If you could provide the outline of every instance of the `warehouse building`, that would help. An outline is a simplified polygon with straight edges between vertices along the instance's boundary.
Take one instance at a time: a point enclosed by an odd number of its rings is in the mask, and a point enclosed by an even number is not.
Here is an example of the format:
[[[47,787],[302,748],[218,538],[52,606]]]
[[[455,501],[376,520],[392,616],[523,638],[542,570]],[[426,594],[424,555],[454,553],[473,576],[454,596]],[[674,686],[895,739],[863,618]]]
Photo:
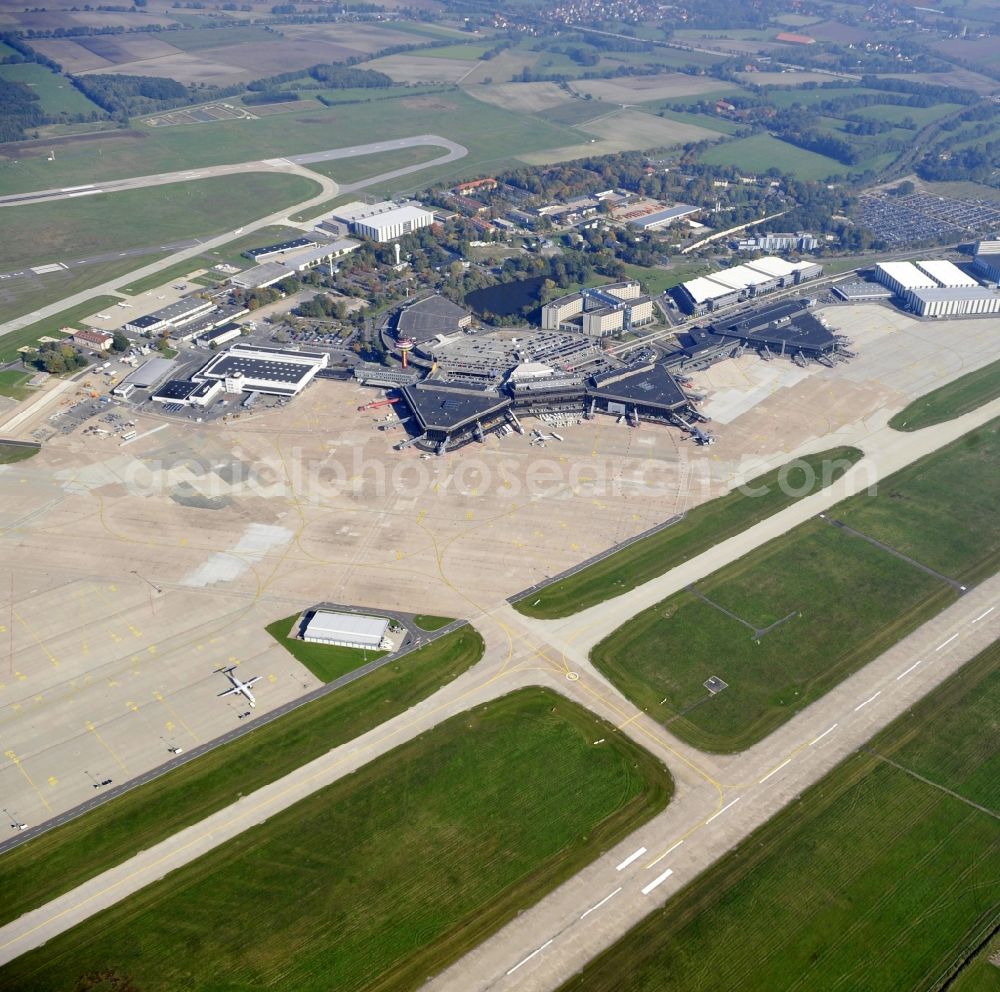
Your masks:
[[[152,389],[167,378],[177,365],[176,360],[164,358],[152,358],[145,362],[119,382],[112,390],[112,395],[125,398],[136,390]]]
[[[151,395],[150,399],[154,402],[169,405],[206,407],[220,395],[223,390],[223,382],[216,380],[210,380],[198,381],[186,379],[173,379],[168,381]]]
[[[277,261],[270,261],[231,276],[230,282],[234,287],[247,290],[267,288],[290,276],[289,269]]]
[[[915,289],[908,296],[908,306],[913,312],[922,317],[948,317],[995,314],[1000,312],[1000,290],[976,285],[972,287]]]
[[[777,289],[795,285],[822,275],[822,265],[808,261],[792,262],[773,256],[756,260],[683,283],[673,292],[680,306],[688,312],[697,314],[719,309],[743,300],[754,298]]]
[[[975,246],[975,252],[973,262],[974,268],[984,278],[996,283],[1000,283],[1000,240],[980,240]]]
[[[391,647],[386,638],[389,622],[387,618],[326,610],[316,610],[308,618],[302,630],[302,640],[309,642],[371,650],[386,650]]]
[[[332,217],[348,225],[353,233],[380,243],[390,241],[431,225],[434,220],[433,213],[425,209],[416,201],[397,202],[393,201],[383,201],[373,204],[366,204],[356,201],[335,209]]]
[[[240,325],[233,323],[226,323],[221,326],[208,330],[197,337],[196,343],[204,347],[218,347],[242,335],[242,329]]]
[[[1000,296],[995,289],[984,287],[948,260],[927,260],[915,262],[893,262],[881,263],[876,266],[876,278],[895,293],[903,306],[919,316],[928,317],[952,317],[1000,313]]]
[[[113,343],[113,335],[107,332],[87,328],[73,331],[71,339],[73,343],[85,348],[101,351],[109,351]]]
[[[360,242],[346,237],[330,242],[317,243],[312,247],[287,255],[280,259],[279,264],[290,270],[301,272],[335,261],[347,255],[355,250],[360,246]]]
[[[678,204],[673,207],[661,211],[657,211],[629,221],[629,225],[641,231],[655,231],[673,224],[699,212],[701,208],[686,204]]]
[[[676,289],[674,294],[680,306],[688,312],[695,314],[722,308],[738,302],[741,296],[741,292],[704,277],[697,277],[683,283]]]
[[[248,249],[243,252],[244,256],[260,262],[291,251],[297,251],[315,245],[315,241],[308,237],[301,237],[292,240],[260,247]]]
[[[192,377],[195,381],[210,380],[221,381],[226,392],[233,394],[255,392],[288,397],[298,395],[320,370],[329,366],[329,353],[302,352],[257,346],[237,344],[230,349],[211,358],[207,364]]]
[[[144,316],[136,318],[124,325],[125,330],[148,335],[180,327],[215,310],[215,302],[193,297],[183,299]]]

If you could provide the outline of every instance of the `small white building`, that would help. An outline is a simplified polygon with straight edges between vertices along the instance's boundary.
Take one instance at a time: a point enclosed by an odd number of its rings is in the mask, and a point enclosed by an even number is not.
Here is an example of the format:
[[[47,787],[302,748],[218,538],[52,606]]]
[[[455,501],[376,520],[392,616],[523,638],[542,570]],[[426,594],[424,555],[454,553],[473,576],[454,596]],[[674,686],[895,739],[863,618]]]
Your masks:
[[[317,610],[308,621],[302,635],[303,641],[374,650],[381,650],[389,647],[386,636],[390,620],[382,617],[340,612]]]

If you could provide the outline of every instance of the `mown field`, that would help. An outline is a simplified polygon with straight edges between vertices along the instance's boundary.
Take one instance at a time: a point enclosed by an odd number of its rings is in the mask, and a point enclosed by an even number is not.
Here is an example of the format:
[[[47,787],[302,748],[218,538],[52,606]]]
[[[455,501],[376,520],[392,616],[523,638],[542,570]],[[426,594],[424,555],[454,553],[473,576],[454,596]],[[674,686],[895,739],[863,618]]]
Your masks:
[[[995,939],[984,952],[974,952],[1000,920],[1000,899],[995,881],[1000,870],[1000,642],[994,645],[837,768],[567,983],[561,992],[664,992],[711,992],[721,989],[761,992],[838,989],[871,992],[924,992],[946,988],[954,992],[986,992],[1000,986],[1000,973],[985,957],[1000,948]],[[971,954],[973,960],[954,985],[943,984]]]
[[[445,149],[439,147],[418,146],[409,148],[398,149],[373,155],[368,155],[309,164],[309,169],[331,178],[340,184],[349,184],[399,169],[428,162],[445,154]],[[401,178],[405,182],[420,181],[409,177]]]
[[[842,176],[847,170],[845,166],[833,159],[797,147],[766,134],[757,134],[750,137],[724,142],[703,152],[699,160],[703,163],[711,165],[734,165],[749,172],[765,172],[772,167],[793,175],[802,180],[820,180],[832,176]]]
[[[673,790],[669,773],[650,756],[583,709],[545,689],[524,689],[447,721],[134,896],[0,970],[0,980],[6,988],[66,989],[90,975],[111,973],[145,990],[266,988],[347,992],[413,989],[665,806]],[[604,747],[591,744],[597,734],[608,738]]]
[[[267,626],[266,630],[281,646],[291,654],[317,678],[324,683],[330,682],[357,669],[367,662],[386,656],[386,651],[368,650],[337,645],[328,645],[303,641],[288,636],[300,614],[296,613],[273,623]]]
[[[976,409],[1000,396],[1000,360],[965,375],[917,399],[891,418],[888,425],[896,430],[911,432],[950,420]]]
[[[1000,476],[994,471],[1000,451],[1000,420],[880,481],[876,493],[863,493],[831,508],[824,518],[805,523],[635,617],[593,648],[592,657],[598,668],[626,694],[681,737],[708,751],[739,751],[753,744],[953,601],[959,594],[952,584],[829,522],[836,519],[951,579],[969,584],[996,571],[1000,557],[1000,521],[993,510],[1000,499]],[[710,697],[702,684],[715,675],[730,687]]]
[[[0,882],[5,896],[0,906],[0,924],[6,923],[190,825],[311,760],[393,718],[466,671],[482,657],[483,641],[476,630],[468,625],[331,694],[299,708],[241,738],[216,749],[0,857]]]
[[[372,105],[360,103],[256,119],[134,130],[113,136],[96,136],[62,147],[53,163],[41,156],[0,162],[0,192],[14,192],[201,167],[216,164],[245,162],[429,133],[439,134],[469,147],[469,156],[448,166],[455,177],[478,174],[498,167],[521,153],[572,144],[581,140],[580,133],[527,114],[518,114],[474,100],[458,89],[438,94],[421,94],[378,102],[376,116]]]
[[[201,237],[225,231],[315,195],[321,189],[316,183],[301,176],[267,173],[248,173],[43,203],[5,208],[4,218],[10,223],[5,237],[0,242],[0,269],[80,258],[112,251],[148,247],[154,250],[167,241]]]
[[[67,115],[98,113],[103,116],[104,111],[73,86],[66,77],[53,72],[44,66],[36,63],[0,64],[0,77],[8,81],[24,83],[38,96],[43,112],[50,115],[68,114]]]
[[[694,508],[675,524],[629,546],[565,579],[551,585],[516,603],[515,608],[524,615],[544,619],[565,617],[635,588],[770,516],[804,496],[819,490],[838,478],[863,455],[857,448],[837,448],[807,457],[749,481],[743,492],[736,490]],[[789,483],[784,487],[778,486],[781,479]],[[812,480],[812,486],[807,488],[807,480]]]

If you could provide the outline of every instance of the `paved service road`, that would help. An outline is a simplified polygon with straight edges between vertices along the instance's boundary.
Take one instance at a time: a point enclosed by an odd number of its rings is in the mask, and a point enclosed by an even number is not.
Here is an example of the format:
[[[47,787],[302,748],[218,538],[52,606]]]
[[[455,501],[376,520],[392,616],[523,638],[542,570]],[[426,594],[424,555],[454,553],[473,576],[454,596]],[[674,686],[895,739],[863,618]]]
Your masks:
[[[829,505],[1000,415],[1000,399],[954,421],[910,435],[889,434],[883,423],[871,428],[861,423],[844,441],[864,448],[866,472],[851,470],[834,485],[779,512],[774,517],[622,597],[564,621],[540,622],[521,617],[505,603],[470,618],[487,640],[486,656],[475,668],[397,718],[318,759],[0,929],[0,964],[33,948],[362,765],[467,708],[523,685],[546,685],[587,706],[663,760],[676,778],[676,794],[665,811],[430,982],[434,990],[508,989],[541,990],[557,986],[695,876],[997,637],[1000,608],[1000,575],[983,583],[749,750],[734,756],[706,755],[676,739],[627,700],[590,665],[586,654],[596,637],[671,592],[825,510]]]
[[[427,162],[405,167],[342,186],[327,177],[308,169],[304,163],[281,158],[121,180],[84,188],[39,191],[34,202],[53,201],[99,192],[109,192],[205,178],[242,172],[268,171],[302,175],[318,183],[322,190],[311,198],[181,250],[156,262],[60,300],[0,325],[0,335],[11,332],[85,302],[97,296],[112,294],[121,287],[156,274],[178,263],[226,244],[241,234],[276,224],[289,223],[289,215],[322,205],[343,192],[349,193],[411,173],[457,160],[467,154],[467,148],[436,135],[419,135],[414,137],[326,151],[295,157],[316,162],[381,153],[401,148],[426,146],[445,148],[445,153]],[[11,207],[25,202],[23,193],[12,197],[0,197],[0,207]]]

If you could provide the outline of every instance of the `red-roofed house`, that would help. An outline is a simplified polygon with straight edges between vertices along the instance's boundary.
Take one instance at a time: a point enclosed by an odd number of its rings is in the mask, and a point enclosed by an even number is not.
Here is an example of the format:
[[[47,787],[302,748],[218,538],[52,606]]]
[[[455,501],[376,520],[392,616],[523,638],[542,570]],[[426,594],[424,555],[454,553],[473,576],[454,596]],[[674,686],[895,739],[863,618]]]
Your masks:
[[[103,331],[86,329],[72,331],[72,338],[73,343],[96,350],[105,351],[111,348],[113,341],[113,335]]]

